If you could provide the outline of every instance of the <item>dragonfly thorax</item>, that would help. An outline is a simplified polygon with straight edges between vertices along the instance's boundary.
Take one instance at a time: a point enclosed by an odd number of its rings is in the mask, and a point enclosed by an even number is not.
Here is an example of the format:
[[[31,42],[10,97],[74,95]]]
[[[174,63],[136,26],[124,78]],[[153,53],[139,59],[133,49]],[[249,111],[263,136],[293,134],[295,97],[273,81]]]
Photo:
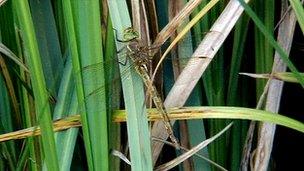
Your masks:
[[[143,66],[147,66],[147,65],[149,62],[149,57],[146,51],[145,51],[143,46],[140,46],[138,42],[136,41],[130,41],[128,45],[127,44],[127,48],[129,52],[128,56],[130,57],[135,64],[135,65],[139,66],[139,65]]]

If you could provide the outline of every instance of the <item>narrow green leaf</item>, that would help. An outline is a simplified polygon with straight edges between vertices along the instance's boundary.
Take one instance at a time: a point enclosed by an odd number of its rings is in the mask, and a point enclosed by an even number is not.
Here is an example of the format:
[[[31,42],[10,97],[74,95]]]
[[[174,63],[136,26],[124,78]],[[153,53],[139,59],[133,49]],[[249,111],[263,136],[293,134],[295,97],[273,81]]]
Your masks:
[[[169,117],[172,119],[180,119],[178,120],[185,119],[239,119],[252,120],[264,122],[268,122],[287,127],[298,131],[304,134],[304,123],[288,117],[270,112],[262,110],[247,108],[241,107],[211,106],[213,107],[207,106],[199,106],[197,107],[191,107],[173,108],[169,110]],[[126,117],[126,111],[128,114],[128,111],[122,110],[114,111],[113,117],[113,121],[118,122],[125,121]],[[156,109],[147,110],[149,114],[148,116],[150,121],[154,121],[160,119],[160,117]]]
[[[44,57],[41,58],[43,70],[45,77],[46,81],[46,85],[49,92],[50,93],[55,96],[58,91],[63,70],[63,58],[62,58],[58,35],[53,12],[52,4],[50,0],[36,1],[38,0],[29,0],[35,31],[37,39],[37,43],[39,44],[39,54]]]
[[[66,117],[73,114],[77,113],[78,106],[77,97],[76,91],[72,73],[72,65],[71,56],[68,56],[66,64],[64,70],[60,87],[58,93],[56,103],[54,110],[53,120],[55,120]],[[71,170],[70,166],[71,166],[75,146],[78,132],[78,128],[72,128],[62,132],[55,133],[55,140],[57,147],[59,163],[60,170]],[[42,170],[47,170],[45,166]]]
[[[11,109],[9,95],[3,78],[1,74],[0,75],[0,132],[1,134],[4,133],[13,131],[13,122],[11,112],[12,114]],[[15,169],[16,155],[16,153],[13,142],[5,142],[7,143],[0,144],[0,150],[2,154],[0,156],[4,155],[3,156],[7,161],[7,163],[10,168],[11,169]]]
[[[302,31],[303,34],[304,32],[304,11],[302,2],[299,0],[289,0],[291,6],[294,11],[297,18],[297,19]]]
[[[127,128],[129,140],[131,163],[132,170],[153,170],[151,149],[150,134],[148,128],[148,124],[145,105],[144,104],[145,99],[143,85],[142,81],[139,75],[135,72],[134,68],[130,67],[130,60],[127,60],[126,66],[120,65],[120,73],[127,73],[127,78],[122,79],[122,84],[123,92],[125,103],[125,107],[129,114],[127,118]],[[117,39],[123,39],[123,31],[131,25],[128,9],[126,2],[121,0],[112,0],[108,2],[111,20],[117,36]],[[116,46],[118,50],[123,48],[127,45],[117,41],[116,42]],[[118,53],[118,59],[124,59],[121,57],[125,56],[121,53]]]
[[[13,61],[19,66],[27,72],[29,72],[28,68],[25,65],[12,51],[3,44],[0,41],[0,52],[4,54]]]
[[[172,169],[174,167],[187,159],[192,156],[196,153],[200,151],[201,149],[205,147],[209,144],[213,142],[224,133],[232,126],[232,123],[231,123],[228,125],[222,130],[212,137],[200,143],[194,147],[190,150],[186,152],[174,159],[156,168],[155,171],[159,171]]]
[[[107,65],[110,65],[110,69],[105,69],[106,75],[106,84],[108,92],[107,93],[108,106],[109,106],[108,110],[109,118],[108,116],[109,144],[109,150],[114,149],[119,149],[121,146],[122,141],[121,140],[121,134],[120,125],[115,123],[111,122],[112,115],[112,111],[115,110],[119,109],[121,102],[121,86],[120,82],[116,84],[116,82],[113,83],[113,78],[119,78],[119,70],[117,61],[112,59],[116,56],[115,38],[112,23],[110,17],[108,17],[106,34],[105,53],[105,61],[110,61],[112,62]],[[109,160],[110,163],[109,170],[117,171],[121,170],[120,167],[120,160],[119,158],[112,155],[111,155]]]
[[[74,26],[75,22],[74,23],[74,18],[72,10],[71,1],[69,0],[62,0],[63,8],[64,18],[66,22],[67,32],[67,36],[69,47],[71,52],[73,69],[73,73],[76,84],[77,100],[78,98],[79,108],[81,109],[85,109],[85,103],[83,103],[85,98],[84,87],[81,72],[80,60],[79,54],[77,46],[76,35],[76,30]],[[88,120],[86,110],[82,110],[80,114],[81,116],[81,121],[83,126],[82,129],[83,131],[85,148],[87,160],[89,170],[92,171],[94,170],[92,147],[90,139]]]
[[[203,77],[202,77],[205,93],[207,100],[207,104],[211,106],[218,105],[223,105],[226,103],[224,93],[225,93],[224,84],[224,77],[225,73],[224,68],[224,50],[225,49],[221,48],[216,55],[204,73]],[[226,167],[228,163],[227,156],[226,139],[224,136],[219,138],[219,140],[211,144],[208,148],[209,150],[210,158],[216,162],[224,167]],[[221,130],[226,126],[226,120],[208,120],[208,125],[209,135],[214,135]],[[209,16],[209,26],[213,24],[214,21],[216,21],[222,10],[225,6],[225,1],[219,1],[219,3],[210,11]],[[211,28],[203,28],[203,30],[208,30]],[[210,168],[213,170],[216,168],[212,167]],[[207,26],[207,24],[204,25]]]
[[[245,42],[247,37],[248,29],[249,18],[247,15],[243,15],[238,22],[235,27],[233,43],[232,57],[230,70],[227,97],[227,106],[240,106],[240,96],[238,91],[244,87],[239,87],[239,76],[238,74],[240,71],[242,60],[244,56]],[[244,122],[238,121],[234,121],[230,136],[231,160],[231,170],[238,170],[239,164],[241,157],[242,145],[243,143],[241,137],[243,136],[240,130],[244,124]],[[246,132],[245,130],[242,132]]]
[[[35,143],[34,138],[31,137],[27,139],[26,146],[28,146],[29,150],[29,157],[31,158],[39,164],[29,163],[29,167],[31,171],[36,171],[41,170],[41,165],[40,167],[41,159],[36,154],[39,154],[39,150],[35,150],[39,147],[35,147],[36,144]],[[30,127],[33,126],[31,115],[30,103],[31,101],[29,98],[27,89],[25,87],[21,87],[22,99],[22,104],[23,111],[25,118],[25,123],[26,127]],[[25,79],[25,72],[20,72],[21,78]],[[22,170],[24,166],[22,165],[21,165],[16,168]],[[21,153],[26,153],[26,148],[25,150]]]
[[[286,53],[275,40],[272,36],[273,35],[269,33],[266,28],[261,21],[253,11],[243,0],[239,0],[240,3],[244,8],[247,13],[252,19],[255,23],[256,25],[264,35],[272,46],[273,46],[280,55],[280,56],[282,59],[287,65],[292,72],[298,80],[303,88],[304,88],[304,79],[300,74],[296,68],[288,58],[288,56]]]
[[[23,171],[25,163],[26,163],[27,159],[28,156],[30,152],[30,147],[31,145],[28,140],[25,144],[25,148],[24,146],[22,153],[20,155],[20,159],[19,157],[18,162],[16,167],[16,171]],[[34,169],[32,169],[32,171],[36,170]]]
[[[20,0],[18,1],[14,1],[14,7],[17,12],[20,24],[25,46],[27,54],[26,58],[29,66],[31,78],[32,86],[34,91],[35,103],[35,109],[38,116],[39,126],[40,124],[42,135],[42,144],[45,156],[45,161],[48,169],[53,171],[59,170],[57,155],[55,150],[55,146],[53,128],[51,122],[51,114],[50,107],[48,103],[48,96],[46,91],[46,86],[41,63],[41,57],[39,53],[37,41],[34,30],[34,28],[28,2],[25,0]]]
[[[79,0],[74,2],[73,10],[75,17],[75,26],[78,49],[80,59],[80,63],[82,68],[99,63],[103,63],[104,62],[101,33],[100,8],[99,0],[95,0],[87,1]],[[109,166],[108,138],[107,115],[107,108],[106,103],[107,101],[105,93],[100,93],[92,97],[86,98],[84,102],[87,116],[89,128],[89,135],[91,143],[92,153],[93,158],[94,170],[108,170]],[[102,92],[106,92],[105,79],[105,75],[104,66],[102,64],[98,70],[92,70],[87,72],[83,72],[82,75],[85,97],[88,97],[93,92],[103,86]]]
[[[197,40],[201,40],[203,33],[201,32],[200,25],[201,20],[206,19],[207,12],[206,11],[204,17],[198,15],[202,15],[202,9],[206,9],[207,2],[201,2],[206,4],[201,7],[203,8],[197,8],[196,13],[192,13],[192,17],[191,21],[200,16],[200,20],[196,19],[196,25],[192,24],[191,27],[193,27],[195,33],[193,37],[192,37],[190,32],[187,32],[190,30],[190,26],[186,32],[185,25],[187,28],[190,19],[185,18],[185,22],[180,27],[184,29],[178,29],[178,33],[182,32],[184,38],[179,41],[177,47],[177,54],[178,58],[190,58],[193,53],[192,44],[193,46],[193,41]],[[187,124],[188,129],[186,129],[189,139],[189,143],[191,147],[205,140],[206,140],[205,126],[204,125],[203,120],[189,120],[187,121],[182,121]],[[186,106],[197,106],[202,104],[202,94],[199,88],[201,88],[198,84],[192,92],[186,103]],[[201,158],[193,157],[192,159],[194,166],[194,170],[201,170],[210,171],[210,164]],[[177,78],[180,73],[176,71],[181,71],[187,64],[182,60],[177,61],[173,61],[172,67],[174,68],[175,74],[174,78]],[[165,90],[169,91],[172,87],[174,80],[167,77],[170,72],[166,72],[166,79],[164,79],[165,85]],[[209,156],[207,147],[197,153],[204,156]],[[212,3],[217,4],[215,3],[219,1],[213,1],[209,3],[208,7],[211,8],[209,5]],[[182,164],[180,166],[180,170],[185,169]],[[177,151],[178,156],[182,152]],[[181,1],[185,4],[186,4],[186,1]],[[165,70],[166,69],[166,65],[164,65]],[[173,0],[172,3],[176,3]]]
[[[233,46],[231,64],[229,78],[229,82],[227,96],[227,105],[231,106],[232,105],[237,105],[237,97],[238,91],[237,93],[238,87],[238,74],[240,71],[241,64],[243,56],[244,56],[243,51],[244,53],[245,43],[246,39],[248,30],[249,17],[245,15],[238,21],[238,22],[235,27],[234,37],[233,42]]]
[[[245,75],[251,77],[261,79],[276,79],[287,82],[295,83],[299,83],[298,79],[295,77],[293,73],[287,72],[275,72],[271,74],[261,74],[245,73],[240,73],[241,75]],[[304,73],[300,73],[301,76],[304,77]]]

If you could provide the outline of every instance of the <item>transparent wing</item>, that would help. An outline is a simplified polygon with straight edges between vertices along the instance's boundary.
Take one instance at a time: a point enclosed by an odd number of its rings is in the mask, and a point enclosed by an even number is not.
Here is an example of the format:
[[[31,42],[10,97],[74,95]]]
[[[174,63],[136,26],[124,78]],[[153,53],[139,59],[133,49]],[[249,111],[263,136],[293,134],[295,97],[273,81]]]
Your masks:
[[[82,75],[86,75],[86,73],[93,73],[104,68],[105,78],[106,80],[104,84],[100,85],[96,88],[87,93],[85,97],[84,102],[92,98],[94,99],[94,96],[98,96],[102,94],[106,94],[108,100],[109,99],[118,98],[120,98],[120,85],[121,79],[126,79],[128,76],[128,72],[126,72],[120,73],[118,67],[120,65],[125,65],[127,60],[131,60],[127,58],[127,51],[126,49],[122,49],[117,53],[122,53],[122,55],[119,55],[121,59],[113,58],[111,59],[106,61],[94,64],[83,67],[81,71]],[[167,56],[166,61],[172,61],[174,65],[177,64],[181,65],[182,67],[188,62],[189,58],[189,56],[184,56],[177,58],[173,55],[168,57]],[[160,49],[160,47],[158,46],[150,47],[146,46],[148,47],[142,47],[141,51],[141,55],[148,56],[149,52],[149,50]],[[182,43],[176,48],[180,48],[177,50],[188,49],[193,49],[193,44],[186,44]],[[131,63],[132,64],[128,67],[134,67],[135,64]]]
[[[86,93],[85,97],[82,103],[85,103],[96,97],[103,95],[105,95],[107,100],[106,104],[111,105],[113,104],[110,102],[116,101],[120,99],[121,79],[126,79],[128,76],[128,72],[119,73],[119,65],[123,65],[127,59],[126,55],[125,54],[123,55],[125,59],[119,59],[113,58],[110,60],[90,65],[83,67],[81,71],[80,71],[84,78],[87,73],[99,73],[98,71],[103,69],[104,77],[105,78],[97,78],[100,79],[104,79],[103,83],[94,87],[98,87],[93,89]],[[128,67],[134,67],[134,65],[133,64]],[[98,77],[98,75],[94,75],[94,77]],[[81,111],[85,109],[79,109]],[[81,106],[85,106],[83,105],[78,105]]]

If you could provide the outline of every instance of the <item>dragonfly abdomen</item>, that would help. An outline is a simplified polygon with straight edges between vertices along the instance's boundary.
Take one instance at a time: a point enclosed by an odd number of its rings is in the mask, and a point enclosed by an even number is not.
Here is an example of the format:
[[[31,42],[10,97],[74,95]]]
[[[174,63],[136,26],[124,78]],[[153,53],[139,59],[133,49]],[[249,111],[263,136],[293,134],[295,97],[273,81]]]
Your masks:
[[[177,149],[181,148],[177,139],[174,135],[171,123],[170,124],[170,119],[169,119],[167,110],[166,110],[162,100],[156,88],[153,84],[148,74],[147,69],[148,68],[143,65],[139,65],[141,66],[136,66],[135,68],[137,72],[142,78],[144,83],[147,88],[150,95],[151,95],[156,108],[161,113],[162,119],[163,119],[165,128],[168,133],[171,140],[175,145]]]

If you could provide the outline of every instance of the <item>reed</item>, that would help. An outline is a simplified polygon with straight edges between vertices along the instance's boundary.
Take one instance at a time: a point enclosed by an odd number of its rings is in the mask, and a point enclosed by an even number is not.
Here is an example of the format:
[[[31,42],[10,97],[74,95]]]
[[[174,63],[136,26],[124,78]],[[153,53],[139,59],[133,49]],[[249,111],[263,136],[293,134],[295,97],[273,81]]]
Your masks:
[[[304,133],[303,123],[284,115],[279,109],[284,104],[280,104],[281,97],[290,92],[282,91],[284,83],[292,83],[304,87],[304,76],[291,61],[290,51],[294,50],[292,42],[293,33],[303,35],[304,23],[304,12],[302,2],[298,0],[279,2],[272,0],[265,1],[173,0],[148,1],[138,0],[58,0],[52,1],[20,0],[6,1],[0,0],[0,158],[0,170],[123,170],[165,170],[175,168],[179,170],[246,170],[250,167],[256,170],[274,169],[269,161],[274,140],[275,125],[282,125]],[[149,98],[153,96],[149,84],[155,85],[164,102],[156,107],[168,111],[174,134],[180,140],[181,148],[186,152],[170,147],[171,143],[161,116],[166,112],[157,111]],[[148,57],[152,59],[151,63],[147,62],[151,82],[143,84],[142,74],[138,74],[135,69],[137,63],[127,57],[131,54],[141,58],[146,62]],[[257,145],[254,162],[250,166],[249,157]],[[121,159],[130,160],[130,167]],[[261,129],[255,130],[257,120]],[[297,20],[300,29],[294,29]],[[260,146],[267,146],[268,150],[264,151]],[[272,135],[263,133],[268,130]],[[281,15],[277,9],[282,9]]]

